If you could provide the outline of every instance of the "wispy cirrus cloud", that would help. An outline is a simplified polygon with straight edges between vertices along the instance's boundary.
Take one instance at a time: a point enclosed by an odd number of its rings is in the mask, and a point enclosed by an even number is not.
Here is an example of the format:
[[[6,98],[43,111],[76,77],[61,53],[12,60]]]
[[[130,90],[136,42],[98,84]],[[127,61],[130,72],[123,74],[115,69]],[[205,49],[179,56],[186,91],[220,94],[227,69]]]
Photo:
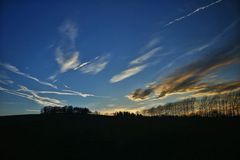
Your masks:
[[[214,2],[204,6],[200,7],[189,13],[188,14],[181,17],[175,19],[167,23],[164,27],[170,26],[171,25],[177,22],[181,21],[186,18],[192,16],[192,15],[204,10],[210,7],[219,3],[223,1],[224,0],[218,0]]]
[[[129,64],[132,65],[140,64],[150,59],[151,58],[158,52],[163,48],[161,47],[157,47],[150,50],[150,51],[135,59],[130,62]]]
[[[148,66],[146,65],[140,65],[142,66],[138,66],[130,68],[126,70],[125,70],[119,74],[114,76],[110,79],[110,83],[115,83],[123,80],[136,74],[140,72],[146,68]]]
[[[5,85],[9,84],[5,81],[0,79],[0,83]]]
[[[77,51],[74,52],[69,55],[66,56],[61,49],[62,48],[57,48],[56,51],[56,60],[60,67],[60,73],[63,73],[69,70],[71,70],[79,66],[79,52]]]
[[[129,66],[133,66],[134,66],[123,71],[121,73],[114,76],[110,79],[110,83],[114,83],[119,82],[125,79],[137,74],[142,71],[148,66],[146,63],[149,60],[157,53],[162,50],[162,47],[159,46],[155,47],[160,41],[159,38],[154,38],[148,42],[141,50],[143,50],[140,52],[144,52],[142,55],[136,58],[129,62]],[[135,66],[133,65],[137,65],[139,66]]]
[[[82,73],[95,74],[99,73],[100,72],[105,69],[105,68],[109,62],[108,57],[110,56],[104,56],[100,57],[97,57],[93,60],[87,63],[86,63],[80,67],[78,68]]]
[[[69,20],[67,21],[66,21],[59,27],[59,31],[62,35],[63,36],[70,40],[72,44],[73,48],[74,47],[76,39],[78,35],[78,28],[74,22]]]
[[[14,82],[15,81],[9,80],[1,80],[0,78],[0,83],[6,85],[13,84]]]
[[[81,92],[68,89],[66,90],[67,89],[63,90],[61,90],[68,93],[72,93],[70,94],[75,95],[83,97],[99,97],[92,94],[84,93]]]
[[[150,85],[144,89],[138,89],[128,95],[128,98],[132,100],[137,101],[148,99],[152,95],[153,95],[159,98],[164,97],[171,94],[180,92],[182,93],[192,91],[198,91],[203,89],[208,90],[207,88],[211,88],[211,85],[207,84],[201,84],[201,81],[205,78],[211,73],[216,72],[225,67],[236,63],[240,63],[240,56],[239,54],[240,48],[236,46],[230,46],[210,55],[205,56],[205,57],[197,61],[183,67],[177,70],[173,73],[168,76],[161,82],[157,82]],[[231,89],[228,86],[227,89]],[[239,44],[234,44],[237,45]]]
[[[63,95],[76,96],[85,97],[83,98],[89,97],[93,97],[96,95],[84,93],[78,91],[68,90],[63,90],[61,91],[35,91],[36,93],[43,94],[50,94]]]
[[[42,106],[62,106],[66,104],[60,100],[53,98],[46,97],[42,96],[39,96],[35,91],[31,90],[24,86],[19,86],[21,87],[17,90],[10,89],[4,88],[0,86],[0,91],[17,96],[28,99],[37,103],[41,105]]]
[[[96,95],[84,93],[78,91],[68,90],[60,90],[54,85],[50,83],[41,81],[35,77],[32,76],[23,72],[22,72],[16,67],[7,63],[0,63],[0,66],[14,73],[30,79],[35,81],[43,85],[49,86],[57,90],[52,91],[39,91],[28,89],[28,87],[20,85],[18,85],[19,89],[15,90],[16,89],[10,89],[0,86],[0,91],[27,99],[35,102],[41,105],[42,106],[48,106],[46,105],[53,106],[62,106],[66,104],[62,101],[55,98],[45,97],[47,96],[41,96],[44,94],[52,94],[61,95],[76,96],[85,97],[83,98],[89,97],[93,97]],[[1,76],[0,83],[6,86],[13,84],[16,86],[17,83],[13,82],[15,81],[10,80],[8,76]],[[11,88],[14,87],[13,85]]]
[[[7,70],[14,73],[22,76],[35,81],[40,84],[51,87],[56,89],[57,87],[57,86],[50,83],[39,80],[39,79],[28,74],[20,71],[17,67],[7,63],[0,63],[0,67],[1,66]]]
[[[74,70],[76,70],[80,69],[85,66],[91,63],[90,62],[90,61],[86,62],[85,62],[74,68]]]
[[[3,92],[17,96],[33,101],[42,106],[62,106],[66,105],[64,101],[55,98],[51,98],[47,96],[41,96],[44,95],[53,94],[57,95],[70,96],[77,96],[85,98],[89,97],[93,97],[106,98],[102,96],[97,96],[93,94],[85,93],[68,89],[59,90],[50,90],[41,91],[29,89],[28,87],[21,85],[16,86],[20,89],[10,89],[0,86],[0,91]],[[6,83],[6,86],[9,86],[10,83]]]
[[[96,57],[95,59],[85,62],[81,63],[79,51],[77,50],[75,45],[77,36],[78,36],[78,29],[76,25],[71,21],[67,21],[59,27],[59,31],[62,36],[62,38],[59,43],[55,50],[56,57],[55,59],[58,64],[60,69],[54,74],[49,77],[49,79],[54,80],[58,75],[72,70],[79,71],[86,74],[96,74],[103,70],[107,66],[108,62],[108,56]]]
[[[210,85],[206,84],[206,85],[201,87],[201,86],[196,90],[193,89],[193,91],[195,91],[192,96],[196,97],[200,97],[208,95],[216,95],[220,93],[222,94],[227,93],[230,91],[232,91],[239,90],[240,88],[240,81],[230,81],[232,82],[227,82],[214,85]]]
[[[50,105],[62,106],[66,104],[60,100],[53,98],[45,97],[38,95],[38,93],[36,91],[29,89],[25,86],[20,86],[22,85],[18,86],[21,88],[16,91],[20,93],[25,93],[29,95],[30,95],[31,98],[29,99],[32,100],[40,104],[41,105],[45,105],[43,106]]]
[[[159,38],[155,37],[149,41],[143,48],[142,50],[146,50],[150,48],[152,48],[159,44],[160,40]]]
[[[68,89],[71,89],[71,87],[67,86],[69,85],[63,84],[64,87]]]
[[[59,28],[59,32],[61,36],[61,38],[58,45],[55,49],[55,59],[58,64],[60,69],[54,74],[49,77],[49,79],[54,80],[58,75],[66,72],[70,70],[72,70],[80,65],[79,52],[80,51],[77,51],[75,46],[76,40],[78,33],[78,29],[75,23],[71,21],[65,21]]]

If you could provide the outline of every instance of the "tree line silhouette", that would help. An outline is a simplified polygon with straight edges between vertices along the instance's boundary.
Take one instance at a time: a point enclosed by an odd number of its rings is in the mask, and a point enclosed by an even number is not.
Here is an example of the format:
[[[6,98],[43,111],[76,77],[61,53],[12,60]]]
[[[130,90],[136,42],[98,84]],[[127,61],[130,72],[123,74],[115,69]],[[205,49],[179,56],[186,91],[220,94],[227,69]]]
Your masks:
[[[168,103],[164,105],[160,105],[157,107],[144,110],[142,112],[143,115],[158,116],[201,116],[205,117],[224,116],[239,116],[240,114],[240,91],[236,91],[227,93],[223,94],[220,94],[212,96],[205,96],[201,98],[190,98],[180,101],[172,103]]]
[[[135,113],[131,113],[127,111],[121,111],[113,113],[113,116],[120,117],[139,117],[144,116],[139,112]]]
[[[41,114],[78,114],[85,115],[90,114],[93,112],[88,109],[89,108],[84,108],[69,106],[60,107],[58,106],[46,106],[41,109]]]
[[[64,107],[56,106],[46,106],[41,109],[41,114],[72,114],[89,115],[99,115],[100,113],[96,111],[94,112],[87,108],[76,107],[70,106],[62,106]],[[132,113],[125,111],[118,111],[120,112],[115,112],[111,115],[118,117],[132,117],[141,116],[143,115],[139,113],[141,112],[133,113]]]

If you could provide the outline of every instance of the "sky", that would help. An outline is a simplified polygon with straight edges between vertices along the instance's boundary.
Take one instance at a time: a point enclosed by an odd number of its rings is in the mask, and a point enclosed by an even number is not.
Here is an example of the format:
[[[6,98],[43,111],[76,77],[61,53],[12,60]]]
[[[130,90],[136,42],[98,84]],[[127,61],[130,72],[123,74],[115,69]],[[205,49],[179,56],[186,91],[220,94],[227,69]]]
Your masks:
[[[169,1],[157,0],[120,0],[112,1],[108,0],[52,1],[46,1],[24,0],[20,2],[16,0],[2,0],[0,6],[0,115],[29,114],[39,113],[42,106],[60,106],[69,105],[81,107],[87,107],[93,111],[98,111],[102,113],[109,113],[117,111],[128,111],[133,112],[190,97],[200,97],[206,95],[212,95],[232,91],[240,88],[240,4],[238,0],[173,0]]]

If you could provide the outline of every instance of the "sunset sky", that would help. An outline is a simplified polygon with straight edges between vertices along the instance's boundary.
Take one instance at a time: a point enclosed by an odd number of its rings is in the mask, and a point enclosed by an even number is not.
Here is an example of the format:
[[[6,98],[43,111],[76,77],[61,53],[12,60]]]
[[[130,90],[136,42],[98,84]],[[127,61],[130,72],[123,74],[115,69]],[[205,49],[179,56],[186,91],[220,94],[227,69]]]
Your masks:
[[[103,113],[123,110],[130,111],[135,111],[152,107],[190,97],[197,97],[227,92],[240,88],[240,0],[173,0],[169,1],[159,0],[113,0],[40,1],[28,0],[30,1],[2,0],[0,5],[0,115],[19,114],[30,114],[39,113],[40,108],[47,105],[61,106],[68,105],[87,107],[93,111],[97,110]]]

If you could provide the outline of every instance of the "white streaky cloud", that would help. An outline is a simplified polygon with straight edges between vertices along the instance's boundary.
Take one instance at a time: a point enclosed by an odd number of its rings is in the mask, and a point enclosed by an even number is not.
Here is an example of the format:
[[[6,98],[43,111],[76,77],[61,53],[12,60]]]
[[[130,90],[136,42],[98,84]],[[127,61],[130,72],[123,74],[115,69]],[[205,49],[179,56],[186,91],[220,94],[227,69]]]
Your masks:
[[[59,72],[56,73],[48,77],[48,80],[51,80],[53,84],[54,83],[58,81],[54,78],[56,78],[58,76]]]
[[[13,84],[15,82],[11,80],[7,80],[5,81],[9,84]]]
[[[1,80],[0,78],[0,83],[5,84],[3,85],[13,84],[15,82],[11,80]]]
[[[22,76],[35,81],[39,83],[40,84],[51,87],[56,89],[57,87],[57,86],[50,83],[41,81],[37,78],[23,72],[22,72],[16,67],[10,64],[6,63],[1,63],[0,61],[0,66],[1,66],[10,71],[14,73]]]
[[[70,89],[71,89],[68,85],[64,84],[63,84],[65,88]]]
[[[76,94],[66,92],[52,91],[36,91],[36,93],[43,94],[50,94],[63,95],[74,95]]]
[[[31,90],[24,86],[20,86],[20,89],[18,90],[14,90],[1,87],[0,86],[0,91],[17,96],[28,99],[37,103],[42,106],[61,106],[66,105],[63,102],[57,99],[47,97],[39,96],[35,91]]]
[[[79,57],[79,53],[76,49],[75,44],[76,39],[78,35],[78,29],[76,25],[71,21],[66,21],[66,22],[62,24],[59,28],[59,31],[62,37],[58,45],[55,50],[56,57],[55,59],[58,64],[60,68],[57,72],[49,77],[50,80],[54,80],[59,74],[72,70],[80,65]]]
[[[77,51],[73,52],[70,56],[65,56],[61,48],[58,47],[56,50],[56,60],[57,62],[60,66],[60,73],[63,73],[69,70],[71,70],[79,66],[79,62],[80,63],[78,59],[79,57],[79,52]],[[56,76],[57,75],[53,75],[52,79],[54,79]]]
[[[73,69],[76,70],[77,70],[81,68],[90,63],[91,62],[85,62],[81,64],[75,68]]]
[[[123,80],[137,74],[138,73],[144,70],[147,66],[148,65],[140,65],[142,66],[138,66],[130,68],[124,71],[119,74],[114,76],[110,79],[110,83],[115,83]]]
[[[143,49],[145,49],[143,50],[151,48],[157,45],[160,41],[160,39],[158,38],[154,38],[148,42],[144,47]]]
[[[75,41],[77,37],[78,33],[78,29],[76,25],[76,24],[71,21],[67,21],[59,27],[59,29],[60,33],[68,38],[72,41],[73,45],[75,45]]]
[[[84,93],[76,91],[70,90],[64,90],[60,91],[35,91],[36,93],[43,94],[52,94],[61,95],[76,96],[85,97],[83,98],[90,97],[95,97],[95,95],[91,94]]]
[[[61,67],[61,72],[64,72],[70,69],[73,69],[79,65],[78,59],[79,55],[79,53],[78,52],[74,52],[71,57],[70,56],[68,60],[67,58],[63,64],[62,69]]]
[[[21,73],[20,73],[18,69],[14,66],[7,63],[0,63],[1,66],[10,71],[18,74],[23,74]]]
[[[86,97],[94,97],[96,96],[92,94],[88,94],[76,91],[70,90],[63,90],[61,91],[72,93],[73,95],[77,95],[85,98]]]
[[[105,68],[109,62],[108,60],[108,56],[105,56],[101,57],[96,57],[93,61],[87,62],[85,63],[88,63],[83,66],[78,69],[83,73],[90,74],[96,74],[100,72],[105,69]]]
[[[32,101],[33,100],[42,105],[53,104],[58,106],[62,106],[64,103],[59,100],[47,97],[44,97],[40,96],[33,90],[28,89],[26,86],[20,86],[20,89],[16,91],[20,92],[18,91],[28,93],[33,97]]]
[[[211,43],[206,43],[208,44],[204,44],[189,51],[184,54],[184,56],[191,55],[198,53],[204,50],[210,46],[211,46]]]
[[[163,48],[161,47],[158,47],[154,48],[148,52],[141,56],[135,59],[130,62],[130,65],[134,65],[142,63],[146,61],[152,57],[159,51]]]
[[[78,70],[82,72],[82,73],[91,74],[96,74],[102,71],[107,66],[108,62],[108,58],[107,56],[103,57],[97,57],[93,60],[82,63],[80,62],[79,53],[76,49],[75,44],[76,39],[77,37],[77,33],[78,29],[74,23],[70,21],[68,21],[58,28],[62,36],[62,41],[60,41],[61,43],[57,46],[55,51],[56,55],[56,59],[55,59],[60,67],[59,71],[58,71],[53,75],[49,77],[50,80],[54,80],[58,75],[68,71],[71,70]],[[70,44],[68,41],[70,38]]]
[[[179,21],[181,21],[186,18],[191,16],[196,13],[206,9],[210,7],[223,1],[224,0],[218,0],[214,2],[204,6],[200,7],[196,9],[192,12],[188,13],[187,15],[177,18],[172,21],[168,22],[164,27],[170,26],[171,25]]]

